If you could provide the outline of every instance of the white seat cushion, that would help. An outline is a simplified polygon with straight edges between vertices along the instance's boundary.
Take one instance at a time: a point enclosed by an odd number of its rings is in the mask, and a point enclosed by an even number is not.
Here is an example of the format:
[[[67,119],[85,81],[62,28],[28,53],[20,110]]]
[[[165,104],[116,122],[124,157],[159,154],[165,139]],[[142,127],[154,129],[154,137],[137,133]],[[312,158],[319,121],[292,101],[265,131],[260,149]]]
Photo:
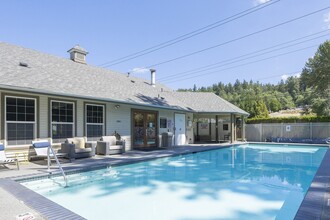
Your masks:
[[[76,137],[74,138],[69,138],[67,139],[68,143],[75,144],[75,148],[77,149],[78,148],[83,148],[84,150],[86,141],[84,137]]]
[[[108,142],[109,142],[109,145],[116,145],[116,140],[117,140],[115,136],[102,136],[101,141]]]
[[[123,149],[123,146],[121,145],[111,145],[110,148],[110,150],[116,150]]]
[[[75,153],[82,153],[91,152],[92,150],[92,148],[75,148]]]

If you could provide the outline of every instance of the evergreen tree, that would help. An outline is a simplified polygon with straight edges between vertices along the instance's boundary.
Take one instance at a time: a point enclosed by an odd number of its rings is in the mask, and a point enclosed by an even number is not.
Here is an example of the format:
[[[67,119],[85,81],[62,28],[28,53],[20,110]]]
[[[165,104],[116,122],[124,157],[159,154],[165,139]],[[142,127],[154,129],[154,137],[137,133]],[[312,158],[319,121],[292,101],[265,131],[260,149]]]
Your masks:
[[[211,92],[213,92],[228,101],[238,106],[244,110],[250,113],[250,117],[268,117],[268,110],[274,112],[285,109],[289,109],[297,107],[303,107],[305,113],[310,115],[311,109],[318,115],[330,115],[330,41],[327,41],[319,47],[314,57],[309,59],[304,68],[300,78],[298,77],[290,77],[286,80],[281,80],[277,85],[269,84],[263,84],[250,80],[249,82],[245,81],[241,82],[237,79],[234,84],[229,83],[225,85],[223,82],[216,83],[211,86],[198,88],[194,85],[193,89],[180,89],[177,91]]]
[[[312,105],[313,111],[319,115],[330,115],[330,41],[326,41],[326,42],[320,45],[317,51],[314,56],[307,61],[303,70],[301,78],[302,84],[313,89],[317,93],[318,97],[314,99]]]
[[[269,117],[269,114],[266,106],[264,102],[265,101],[259,100],[258,100],[254,102],[254,107],[253,105],[254,110],[253,115],[254,113],[254,117],[259,118],[265,118]]]

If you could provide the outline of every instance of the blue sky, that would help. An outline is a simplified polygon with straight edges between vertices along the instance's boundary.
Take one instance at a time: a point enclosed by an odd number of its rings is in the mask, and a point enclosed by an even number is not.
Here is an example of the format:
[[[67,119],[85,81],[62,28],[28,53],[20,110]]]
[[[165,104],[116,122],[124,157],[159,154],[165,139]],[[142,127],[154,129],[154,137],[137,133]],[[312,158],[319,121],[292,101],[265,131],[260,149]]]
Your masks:
[[[67,0],[50,1],[32,0],[28,1],[2,0],[0,4],[0,41],[19,45],[65,58],[69,57],[66,51],[77,44],[83,47],[89,51],[87,59],[88,64],[97,66],[172,39],[266,2],[268,0],[168,0],[164,1],[150,0],[131,1],[127,0],[108,1]],[[262,83],[277,83],[286,75],[298,73],[303,67],[308,58],[314,55],[318,45],[328,39],[330,32],[326,31],[330,26],[330,10],[328,9],[304,18],[240,40],[200,53],[171,62],[153,67],[157,70],[156,79],[173,89],[182,88],[192,88],[195,83],[198,87],[211,85],[218,82],[233,83],[236,79],[260,81]],[[251,14],[171,46],[137,58],[116,65],[105,67],[124,73],[138,69],[133,75],[150,79],[149,73],[143,68],[232,40],[329,6],[330,2],[326,0],[282,0]],[[231,63],[209,71],[182,74],[187,71],[203,66],[237,57],[316,33],[321,31],[325,32],[305,39],[318,38],[301,44],[267,53],[253,58]]]

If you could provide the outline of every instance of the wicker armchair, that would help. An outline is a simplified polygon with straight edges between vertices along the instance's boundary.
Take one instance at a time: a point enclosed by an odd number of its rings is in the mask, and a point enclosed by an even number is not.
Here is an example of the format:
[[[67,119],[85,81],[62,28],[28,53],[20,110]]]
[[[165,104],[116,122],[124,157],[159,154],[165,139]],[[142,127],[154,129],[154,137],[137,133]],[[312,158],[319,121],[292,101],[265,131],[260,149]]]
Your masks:
[[[97,141],[96,150],[96,154],[106,155],[121,154],[125,152],[125,141],[118,141],[116,138],[116,136],[102,136],[101,141]]]
[[[87,138],[85,137],[76,137],[72,138],[67,138],[65,142],[61,144],[61,153],[67,153],[70,160],[74,159],[90,157],[95,156],[95,152],[96,144],[95,142],[87,142]]]

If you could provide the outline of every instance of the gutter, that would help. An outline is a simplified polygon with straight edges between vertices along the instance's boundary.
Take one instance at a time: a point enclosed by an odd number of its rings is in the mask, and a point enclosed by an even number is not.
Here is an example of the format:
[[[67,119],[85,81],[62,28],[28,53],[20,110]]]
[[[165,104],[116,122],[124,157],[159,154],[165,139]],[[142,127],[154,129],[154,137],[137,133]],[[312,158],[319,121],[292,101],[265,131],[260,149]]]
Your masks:
[[[247,116],[251,115],[248,113],[244,113],[232,111],[233,112],[228,111],[224,112],[208,112],[198,111],[194,111],[194,113],[207,114],[217,114],[221,113],[230,114],[235,114],[240,115]]]

